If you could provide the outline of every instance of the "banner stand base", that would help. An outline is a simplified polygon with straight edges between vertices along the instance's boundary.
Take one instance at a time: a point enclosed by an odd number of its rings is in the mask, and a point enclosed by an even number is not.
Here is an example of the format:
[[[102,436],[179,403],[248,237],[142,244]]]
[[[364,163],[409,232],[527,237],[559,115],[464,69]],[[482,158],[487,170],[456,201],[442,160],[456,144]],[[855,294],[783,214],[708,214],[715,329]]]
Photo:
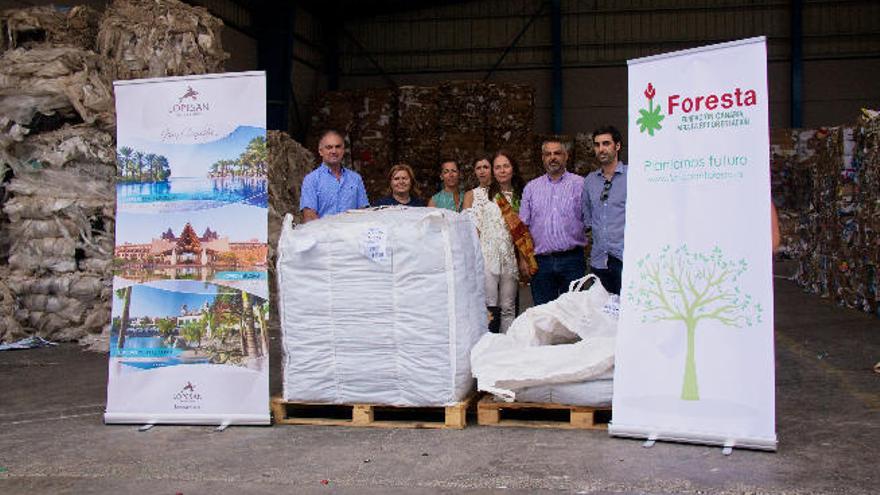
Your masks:
[[[777,442],[775,438],[741,438],[733,439],[729,437],[702,432],[664,431],[649,430],[637,427],[615,426],[613,424],[609,426],[609,435],[614,436],[640,439],[644,439],[643,448],[651,448],[657,440],[685,443],[721,446],[723,455],[730,455],[734,447],[776,452],[777,448]]]
[[[232,425],[242,425],[267,426],[271,425],[271,415],[267,414],[242,414],[226,415],[222,417],[212,414],[161,414],[139,413],[104,413],[104,424],[140,424],[139,431],[146,431],[158,424],[177,425],[194,425],[217,426],[218,431],[222,431]]]
[[[732,454],[734,446],[735,446],[735,441],[731,440],[729,440],[724,443],[722,450],[722,454],[725,456],[729,456]]]

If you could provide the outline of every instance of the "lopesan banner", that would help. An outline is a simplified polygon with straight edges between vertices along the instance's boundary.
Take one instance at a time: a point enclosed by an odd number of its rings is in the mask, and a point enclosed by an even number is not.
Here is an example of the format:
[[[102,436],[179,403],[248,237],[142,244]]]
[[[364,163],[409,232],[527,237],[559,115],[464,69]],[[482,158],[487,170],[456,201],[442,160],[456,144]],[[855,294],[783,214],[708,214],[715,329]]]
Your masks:
[[[115,259],[106,423],[263,424],[270,423],[268,387],[269,350],[268,341],[267,215],[268,211],[265,74],[261,71],[114,82],[117,117],[117,203]]]
[[[765,38],[761,37],[628,61],[629,168],[621,313],[615,362],[612,435],[767,449],[776,449],[772,268],[770,210],[768,99]]]

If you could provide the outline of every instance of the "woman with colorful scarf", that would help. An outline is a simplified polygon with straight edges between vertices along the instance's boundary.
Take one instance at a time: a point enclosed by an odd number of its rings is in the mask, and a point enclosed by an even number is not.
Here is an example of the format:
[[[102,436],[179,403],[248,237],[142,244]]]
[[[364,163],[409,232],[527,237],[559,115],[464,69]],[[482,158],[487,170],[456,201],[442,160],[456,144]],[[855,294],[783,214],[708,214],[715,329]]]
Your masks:
[[[500,318],[500,332],[505,333],[515,317],[515,308],[519,281],[527,282],[537,270],[532,240],[527,228],[519,219],[517,214],[524,184],[515,161],[505,151],[499,151],[492,159],[493,182],[486,188],[479,187],[473,190],[473,205],[470,211],[479,232],[484,265],[487,304],[490,312],[495,313],[495,308],[499,308]]]

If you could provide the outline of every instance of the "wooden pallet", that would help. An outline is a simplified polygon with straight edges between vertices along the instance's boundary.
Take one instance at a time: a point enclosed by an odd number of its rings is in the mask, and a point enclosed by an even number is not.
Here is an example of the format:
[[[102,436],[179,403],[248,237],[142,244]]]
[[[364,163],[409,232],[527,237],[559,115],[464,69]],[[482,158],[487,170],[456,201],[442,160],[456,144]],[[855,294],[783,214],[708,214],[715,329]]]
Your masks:
[[[611,416],[611,408],[596,408],[592,407],[549,403],[509,402],[496,401],[492,396],[485,396],[477,405],[477,416],[479,425],[490,426],[512,426],[542,428],[585,429],[606,429]]]
[[[466,414],[468,409],[475,400],[476,394],[450,406],[420,407],[393,406],[370,404],[320,404],[289,402],[278,396],[272,398],[271,407],[276,424],[368,427],[383,428],[463,429],[466,424]]]

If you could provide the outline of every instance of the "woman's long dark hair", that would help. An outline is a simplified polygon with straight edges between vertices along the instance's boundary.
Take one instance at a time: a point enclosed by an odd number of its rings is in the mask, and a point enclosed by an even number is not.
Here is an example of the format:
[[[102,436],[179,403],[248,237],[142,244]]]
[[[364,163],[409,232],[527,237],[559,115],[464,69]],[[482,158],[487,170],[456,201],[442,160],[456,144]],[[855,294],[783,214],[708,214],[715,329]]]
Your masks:
[[[494,162],[498,157],[503,156],[507,158],[511,164],[513,173],[511,180],[511,184],[515,198],[522,198],[523,190],[525,186],[525,182],[520,173],[519,167],[517,162],[510,153],[504,150],[500,150],[494,154],[491,162],[493,179],[488,190],[488,199],[493,202],[497,194],[501,193],[500,185],[494,176]]]

